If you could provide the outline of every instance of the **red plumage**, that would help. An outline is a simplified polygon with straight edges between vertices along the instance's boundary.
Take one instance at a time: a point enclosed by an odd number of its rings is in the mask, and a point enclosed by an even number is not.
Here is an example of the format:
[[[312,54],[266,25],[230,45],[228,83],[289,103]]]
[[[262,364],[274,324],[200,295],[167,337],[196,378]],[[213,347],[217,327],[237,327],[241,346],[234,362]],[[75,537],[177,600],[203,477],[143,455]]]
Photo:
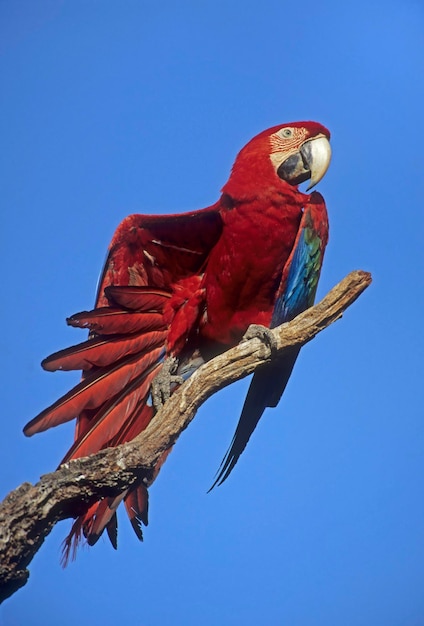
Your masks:
[[[218,202],[207,209],[179,215],[158,216],[132,215],[124,219],[114,234],[100,282],[94,310],[79,313],[66,320],[72,326],[90,330],[88,341],[53,354],[42,362],[48,371],[83,369],[82,380],[77,386],[31,421],[25,428],[25,434],[31,435],[74,418],[77,422],[74,443],[64,460],[68,461],[132,439],[147,426],[154,414],[149,397],[152,382],[161,369],[165,357],[177,357],[179,364],[177,374],[189,375],[201,362],[239,342],[251,323],[271,327],[278,298],[285,292],[293,256],[306,223],[305,215],[315,228],[314,220],[327,229],[325,207],[320,194],[307,195],[299,191],[297,184],[310,178],[313,184],[323,176],[328,165],[329,152],[324,156],[330,133],[314,121],[277,126],[256,136],[240,152]],[[116,508],[123,499],[137,536],[142,537],[140,522],[147,524],[148,499],[146,485],[142,482],[116,498],[103,500],[85,508],[81,505],[74,511],[77,518],[65,543],[65,560],[73,554],[82,533],[92,545],[106,528],[112,543],[116,546]],[[317,228],[313,231],[322,243],[319,270],[327,236]],[[155,469],[154,479],[169,451],[165,452]],[[313,161],[316,157],[320,163],[316,169]]]

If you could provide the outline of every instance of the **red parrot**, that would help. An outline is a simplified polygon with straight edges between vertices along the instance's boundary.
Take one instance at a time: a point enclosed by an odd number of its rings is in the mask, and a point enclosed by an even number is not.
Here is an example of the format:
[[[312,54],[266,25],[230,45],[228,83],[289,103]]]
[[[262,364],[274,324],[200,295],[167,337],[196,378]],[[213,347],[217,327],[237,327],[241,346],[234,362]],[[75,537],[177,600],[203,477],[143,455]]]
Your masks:
[[[66,320],[69,325],[90,330],[87,341],[52,354],[41,363],[46,371],[82,369],[82,381],[27,424],[23,432],[28,436],[76,418],[75,441],[62,462],[66,462],[129,441],[146,428],[161,403],[177,385],[187,378],[205,361],[239,343],[249,327],[260,334],[292,318],[313,304],[328,236],[328,220],[324,200],[318,192],[304,193],[298,189],[298,184],[310,180],[308,190],[321,180],[329,165],[331,155],[329,130],[315,122],[296,122],[273,127],[257,135],[240,151],[218,201],[209,208],[177,215],[132,215],[124,219],[114,234],[100,281],[94,310],[80,312]],[[83,535],[91,546],[106,529],[113,546],[117,543],[116,507],[123,501],[136,534],[142,540],[141,522],[147,525],[148,487],[156,476],[169,451],[165,451],[158,462],[154,474],[114,498],[105,498],[89,506],[81,503],[75,510],[75,521],[64,545],[64,561],[74,554]],[[254,374],[236,431],[213,485],[222,483],[233,469],[266,406],[276,406],[285,388],[299,351],[295,349],[260,369]]]

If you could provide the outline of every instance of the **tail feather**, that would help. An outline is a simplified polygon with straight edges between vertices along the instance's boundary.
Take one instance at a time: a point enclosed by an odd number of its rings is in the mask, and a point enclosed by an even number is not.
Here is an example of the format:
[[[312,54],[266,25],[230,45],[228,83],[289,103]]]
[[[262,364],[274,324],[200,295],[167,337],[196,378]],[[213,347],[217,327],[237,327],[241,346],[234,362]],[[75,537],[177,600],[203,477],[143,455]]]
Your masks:
[[[70,560],[75,560],[78,548],[86,535],[98,508],[100,502],[96,502],[87,508],[86,512],[78,516],[73,523],[69,533],[62,544],[62,554],[61,561],[62,567],[66,567]]]
[[[291,374],[300,349],[296,349],[280,359],[264,366],[254,374],[245,400],[240,418],[234,435],[228,450],[224,457],[218,470],[217,475],[209,491],[211,491],[215,486],[220,485],[227,479],[245,448],[261,417],[266,407],[276,407],[285,389]]]
[[[118,532],[118,527],[117,514],[115,513],[116,514],[112,516],[112,518],[106,527],[107,532],[111,545],[116,551],[118,546],[117,542]]]
[[[85,536],[89,545],[94,545],[98,540],[105,529],[107,529],[109,537],[114,548],[117,549],[117,520],[116,511],[119,505],[122,501],[126,492],[124,492],[113,498],[104,498],[99,502],[95,512],[85,530]]]
[[[141,524],[148,525],[148,493],[147,489],[142,483],[128,492],[124,500],[125,507],[132,526],[136,535],[142,542],[143,536]]]

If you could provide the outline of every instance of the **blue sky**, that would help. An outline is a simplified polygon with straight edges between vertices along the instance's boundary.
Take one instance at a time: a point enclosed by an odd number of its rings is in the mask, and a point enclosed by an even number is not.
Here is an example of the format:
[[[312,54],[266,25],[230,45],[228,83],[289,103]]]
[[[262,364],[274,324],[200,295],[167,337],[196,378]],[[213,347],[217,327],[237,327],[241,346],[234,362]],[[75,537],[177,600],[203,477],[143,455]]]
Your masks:
[[[71,423],[28,440],[22,434],[22,425],[78,380],[78,374],[46,374],[38,365],[47,354],[82,339],[78,331],[65,327],[65,316],[90,307],[108,243],[119,221],[127,214],[178,212],[207,206],[216,200],[237,152],[253,135],[274,124],[303,119],[319,120],[332,130],[333,162],[318,190],[325,196],[330,216],[330,239],[319,289],[320,297],[353,268],[372,271],[374,284],[337,323],[304,348],[280,407],[266,413],[230,480],[207,496],[206,492],[233,433],[248,381],[242,381],[209,400],[176,446],[151,491],[150,524],[140,545],[121,514],[118,551],[114,552],[105,540],[82,552],[64,572],[59,566],[60,546],[71,522],[59,523],[33,561],[29,584],[0,608],[0,626],[95,624],[273,625],[302,626],[416,626],[424,623],[424,503],[424,433],[422,399],[423,343],[421,330],[423,299],[422,104],[424,97],[424,8],[419,0],[288,2],[269,0],[258,2],[195,0],[151,2],[144,0],[0,0],[0,10],[2,278],[1,336],[2,380],[1,495],[54,469],[73,439]]]

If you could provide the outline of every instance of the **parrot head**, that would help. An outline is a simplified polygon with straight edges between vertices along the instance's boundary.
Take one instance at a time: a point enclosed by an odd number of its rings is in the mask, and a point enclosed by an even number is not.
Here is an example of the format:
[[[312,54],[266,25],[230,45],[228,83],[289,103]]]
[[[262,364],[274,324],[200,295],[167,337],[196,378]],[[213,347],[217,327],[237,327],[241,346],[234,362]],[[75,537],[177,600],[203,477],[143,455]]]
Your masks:
[[[245,198],[249,196],[257,196],[269,190],[283,190],[285,186],[294,187],[309,180],[308,190],[317,184],[325,174],[331,161],[330,133],[325,127],[318,123],[310,122],[295,122],[273,127],[254,137],[240,152],[235,160],[229,180],[223,188],[223,192],[235,198]]]

